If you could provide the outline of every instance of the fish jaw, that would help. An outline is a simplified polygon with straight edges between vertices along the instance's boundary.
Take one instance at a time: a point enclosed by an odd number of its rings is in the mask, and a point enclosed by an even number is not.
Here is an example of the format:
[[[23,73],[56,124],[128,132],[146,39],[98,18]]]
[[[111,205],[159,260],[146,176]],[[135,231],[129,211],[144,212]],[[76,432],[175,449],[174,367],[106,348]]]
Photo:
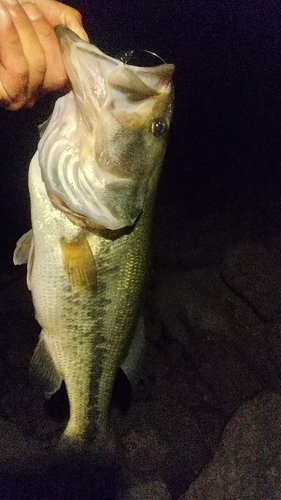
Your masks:
[[[160,95],[169,93],[171,89],[171,81],[174,70],[174,64],[163,64],[153,67],[140,67],[128,65],[104,53],[95,46],[79,38],[74,32],[63,26],[57,26],[55,30],[60,44],[64,64],[70,80],[79,106],[82,112],[84,120],[88,122],[89,127],[92,127],[93,115],[102,113],[102,119],[107,118],[106,109],[110,111],[125,128],[133,129],[138,128],[147,120],[151,112],[151,98],[155,98]],[[171,120],[171,110],[165,110],[169,115]]]
[[[167,135],[171,119],[172,109],[172,95],[171,78],[175,67],[164,64],[151,68],[141,68],[127,65],[103,53],[94,46],[82,40],[66,28],[59,26],[56,30],[61,47],[64,63],[72,85],[72,92],[58,101],[46,131],[38,146],[42,175],[48,191],[55,199],[59,199],[71,210],[111,230],[133,225],[139,216],[142,209],[147,191],[152,177],[158,176],[165,152]],[[155,137],[155,123],[165,123],[164,135]]]

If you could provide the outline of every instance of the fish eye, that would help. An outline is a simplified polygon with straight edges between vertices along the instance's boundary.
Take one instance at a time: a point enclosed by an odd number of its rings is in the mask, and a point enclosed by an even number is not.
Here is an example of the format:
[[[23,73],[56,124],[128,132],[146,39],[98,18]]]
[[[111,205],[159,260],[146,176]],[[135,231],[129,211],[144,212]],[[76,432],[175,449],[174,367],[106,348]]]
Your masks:
[[[165,134],[167,130],[167,124],[165,120],[161,118],[158,118],[154,120],[151,125],[151,131],[154,137],[159,138],[163,137]]]

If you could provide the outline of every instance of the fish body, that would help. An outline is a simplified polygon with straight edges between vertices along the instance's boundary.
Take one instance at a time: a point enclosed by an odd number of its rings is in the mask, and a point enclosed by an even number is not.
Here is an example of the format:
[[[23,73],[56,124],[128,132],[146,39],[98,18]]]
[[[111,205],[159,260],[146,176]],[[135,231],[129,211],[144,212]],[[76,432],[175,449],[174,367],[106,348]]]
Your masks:
[[[27,283],[32,295],[37,320],[43,329],[31,362],[30,375],[34,384],[48,397],[58,390],[64,379],[70,404],[70,417],[63,436],[70,439],[92,439],[106,431],[110,399],[116,374],[122,364],[126,365],[137,332],[142,330],[141,304],[148,262],[151,226],[156,190],[166,146],[166,139],[172,113],[172,92],[171,79],[174,67],[166,64],[151,68],[140,68],[127,65],[104,54],[95,47],[81,40],[68,29],[59,27],[57,31],[67,72],[74,89],[56,102],[54,111],[39,142],[38,149],[31,162],[29,172],[29,187],[31,204],[32,230],[19,240],[14,256],[15,264],[28,263]]]

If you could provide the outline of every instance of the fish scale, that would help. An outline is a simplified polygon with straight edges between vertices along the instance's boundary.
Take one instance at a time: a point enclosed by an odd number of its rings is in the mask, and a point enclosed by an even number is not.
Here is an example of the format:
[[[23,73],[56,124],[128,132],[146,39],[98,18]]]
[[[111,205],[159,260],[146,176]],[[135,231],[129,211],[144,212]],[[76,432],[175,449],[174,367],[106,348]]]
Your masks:
[[[150,226],[147,222],[147,212],[144,210],[136,231],[125,237],[120,243],[120,249],[116,249],[120,254],[126,247],[126,265],[122,269],[122,273],[123,278],[122,282],[123,294],[118,301],[116,295],[119,289],[115,289],[112,302],[114,306],[108,313],[109,324],[106,330],[105,341],[107,358],[104,361],[103,371],[101,376],[99,388],[99,401],[98,410],[100,414],[99,423],[106,422],[106,413],[107,409],[104,405],[104,401],[109,401],[113,383],[118,369],[124,359],[125,355],[128,351],[130,341],[132,335],[124,336],[123,332],[127,330],[133,332],[139,317],[144,282],[146,274],[148,255],[149,250],[148,246]]]
[[[63,367],[61,375],[71,396],[70,401],[70,420],[63,436],[88,437],[105,431],[112,388],[116,374],[128,351],[134,329],[138,321],[149,252],[149,236],[153,203],[150,196],[134,230],[114,240],[106,239],[87,232],[87,237],[96,263],[97,283],[97,290],[75,290],[64,273],[61,259],[56,258],[55,251],[60,253],[59,243],[52,250],[49,244],[50,232],[46,231],[47,219],[51,225],[54,239],[57,243],[67,236],[69,240],[76,240],[78,235],[85,231],[72,224],[62,212],[51,205],[46,193],[42,195],[43,185],[40,192],[32,181],[39,166],[35,161],[30,170],[30,185],[33,234],[37,238],[38,246],[44,247],[48,244],[49,252],[41,252],[34,260],[32,274],[36,281],[31,280],[31,287],[34,297],[34,305],[39,323],[44,325],[44,333],[48,335],[49,348],[56,360],[58,367]],[[41,232],[41,218],[45,219],[45,232]],[[52,267],[54,260],[58,263],[58,267]],[[62,306],[58,297],[64,297]],[[46,272],[46,268],[52,269],[52,273]],[[40,295],[36,293],[39,284]],[[48,240],[44,244],[39,239]],[[75,339],[79,330],[79,340]],[[55,285],[56,295],[52,294]],[[40,220],[35,216],[40,213]]]
[[[148,262],[153,211],[158,181],[167,143],[167,132],[171,121],[173,97],[171,81],[174,66],[165,64],[150,68],[140,68],[127,65],[104,54],[94,46],[83,41],[68,29],[60,27],[55,29],[61,46],[64,63],[73,88],[71,92],[57,101],[52,116],[44,127],[43,134],[29,168],[29,187],[31,206],[32,229],[19,240],[14,255],[15,264],[28,263],[27,283],[32,295],[36,318],[43,328],[30,365],[30,378],[35,388],[48,398],[58,390],[63,379],[67,390],[70,407],[70,417],[63,435],[64,440],[90,441],[106,432],[112,391],[116,374],[121,366],[133,382],[141,354],[143,339],[141,308]]]

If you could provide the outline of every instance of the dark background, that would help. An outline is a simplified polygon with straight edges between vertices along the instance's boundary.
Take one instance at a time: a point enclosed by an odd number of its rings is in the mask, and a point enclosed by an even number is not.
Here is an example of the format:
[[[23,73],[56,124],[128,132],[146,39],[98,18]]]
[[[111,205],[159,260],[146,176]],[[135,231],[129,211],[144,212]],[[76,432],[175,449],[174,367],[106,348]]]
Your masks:
[[[166,214],[175,203],[179,210],[172,217],[188,218],[197,213],[208,211],[238,197],[254,184],[270,183],[275,190],[280,188],[281,125],[281,3],[276,0],[227,0],[143,1],[127,0],[87,1],[72,0],[67,2],[81,11],[85,28],[93,42],[103,50],[113,54],[128,48],[152,50],[176,66],[175,83],[176,97],[174,118],[166,164],[163,173],[160,189],[161,206]],[[30,159],[35,150],[38,139],[37,125],[47,117],[52,107],[54,96],[49,96],[32,109],[12,113],[0,109],[0,147],[1,167],[0,200],[1,226],[0,257],[10,259],[12,250],[18,237],[30,228],[29,217],[29,200],[27,190],[27,172]]]

